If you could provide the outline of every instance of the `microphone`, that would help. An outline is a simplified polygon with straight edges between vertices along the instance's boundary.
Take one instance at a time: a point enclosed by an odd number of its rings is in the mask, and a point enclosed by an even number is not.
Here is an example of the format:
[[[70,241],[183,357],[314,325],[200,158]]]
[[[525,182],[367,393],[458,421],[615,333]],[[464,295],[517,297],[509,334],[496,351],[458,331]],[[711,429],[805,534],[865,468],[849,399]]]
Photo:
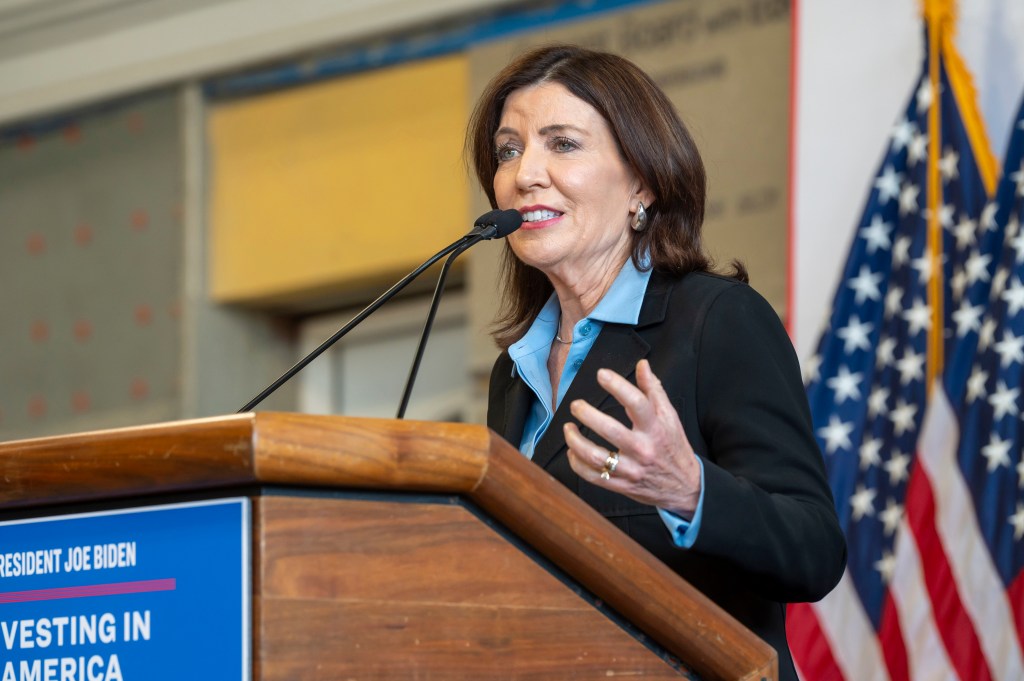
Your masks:
[[[473,244],[468,244],[460,247],[447,258],[438,277],[428,314],[405,386],[396,415],[396,419],[403,419],[410,399],[414,384],[426,345],[445,285],[447,274],[451,265],[458,256]],[[502,238],[510,234],[520,227],[523,221],[521,216],[516,210],[493,210],[478,218],[470,235],[480,234],[483,239]]]
[[[518,211],[510,210],[492,210],[476,219],[472,230],[462,237],[434,255],[386,291],[354,317],[349,322],[284,373],[257,395],[239,409],[237,413],[242,413],[250,411],[310,363],[403,289],[423,272],[444,256],[456,251],[445,264],[442,270],[442,276],[446,276],[447,269],[451,261],[461,253],[480,241],[504,237],[516,230],[522,223],[522,218]],[[431,315],[428,323],[432,323],[433,314],[436,310],[436,300],[431,309]],[[429,324],[421,338],[421,346],[424,342],[429,329]],[[443,280],[439,279],[438,285],[443,287]],[[435,297],[439,299],[439,292],[435,289]],[[422,346],[418,352],[422,355]]]
[[[506,210],[493,210],[481,216],[475,221],[473,229],[465,236],[469,237],[478,234],[485,240],[497,238],[503,238],[515,231],[522,225],[523,219],[517,210],[508,209]]]

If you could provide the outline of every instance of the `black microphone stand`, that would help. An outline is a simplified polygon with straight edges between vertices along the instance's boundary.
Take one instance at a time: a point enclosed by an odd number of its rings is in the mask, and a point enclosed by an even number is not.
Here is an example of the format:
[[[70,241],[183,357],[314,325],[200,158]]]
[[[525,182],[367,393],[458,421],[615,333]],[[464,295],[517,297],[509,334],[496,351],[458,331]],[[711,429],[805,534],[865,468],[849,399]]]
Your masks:
[[[482,237],[463,244],[449,256],[442,267],[433,295],[430,308],[410,371],[396,415],[396,419],[403,419],[410,399],[414,384],[425,349],[426,345],[445,285],[448,272],[455,259]]]
[[[418,276],[441,258],[464,245],[470,240],[475,243],[484,237],[478,235],[466,235],[433,256],[382,294],[333,335],[294,365],[271,384],[239,409],[237,413],[249,412],[257,405],[339,340],[353,328],[402,290]]]
[[[271,384],[239,409],[238,413],[248,412],[261,402],[380,307],[408,285],[414,279],[445,255],[457,251],[444,266],[439,284],[443,289],[443,281],[452,260],[459,254],[479,241],[505,237],[520,226],[522,222],[521,216],[514,210],[493,210],[479,217],[470,232],[461,238],[437,253],[386,291],[328,339],[294,365]],[[425,337],[429,330],[429,324],[421,340],[421,345],[418,355],[422,355]],[[431,318],[436,311],[437,300],[432,305]],[[414,370],[406,390],[411,393],[411,382]],[[419,356],[413,369],[418,368]],[[435,291],[435,298],[440,294]]]

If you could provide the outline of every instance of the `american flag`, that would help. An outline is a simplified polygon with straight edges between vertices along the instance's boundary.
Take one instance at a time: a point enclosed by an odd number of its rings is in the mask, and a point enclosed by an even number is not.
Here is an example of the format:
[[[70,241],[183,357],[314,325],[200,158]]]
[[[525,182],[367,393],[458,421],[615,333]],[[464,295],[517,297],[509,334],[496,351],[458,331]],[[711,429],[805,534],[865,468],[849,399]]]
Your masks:
[[[975,105],[973,87],[950,39],[951,17],[929,20],[922,72],[880,164],[836,294],[828,326],[806,371],[814,423],[849,550],[848,568],[839,586],[821,603],[792,605],[787,630],[797,665],[804,679],[981,680],[1024,680],[1024,474],[1021,399],[1024,353],[1024,233],[1019,227],[1024,206],[1024,122],[1017,126],[996,197],[990,201],[996,170]]]

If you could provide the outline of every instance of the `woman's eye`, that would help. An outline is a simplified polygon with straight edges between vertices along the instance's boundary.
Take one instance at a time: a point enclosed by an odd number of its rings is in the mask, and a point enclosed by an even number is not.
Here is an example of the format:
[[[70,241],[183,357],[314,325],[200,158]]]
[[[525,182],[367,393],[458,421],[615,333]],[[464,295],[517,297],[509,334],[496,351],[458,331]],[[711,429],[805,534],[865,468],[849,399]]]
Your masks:
[[[578,148],[578,145],[571,139],[563,137],[554,138],[552,145],[555,150],[559,152],[565,152],[572,151]]]
[[[503,162],[511,159],[515,157],[517,150],[510,145],[506,144],[504,145],[499,145],[495,151],[495,155],[498,162]]]

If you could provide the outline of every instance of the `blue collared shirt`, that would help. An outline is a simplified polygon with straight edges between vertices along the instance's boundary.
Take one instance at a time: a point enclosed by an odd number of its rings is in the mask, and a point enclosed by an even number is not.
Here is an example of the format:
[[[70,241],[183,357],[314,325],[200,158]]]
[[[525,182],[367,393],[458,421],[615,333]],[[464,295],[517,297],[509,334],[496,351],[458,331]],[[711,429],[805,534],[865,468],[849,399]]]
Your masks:
[[[571,346],[557,387],[557,400],[553,400],[551,378],[546,364],[557,332],[560,313],[559,302],[555,293],[550,297],[523,338],[509,347],[509,354],[514,363],[514,369],[535,395],[528,414],[519,448],[524,455],[532,459],[537,444],[548,428],[559,405],[605,323],[614,323],[635,326],[638,322],[641,308],[652,271],[638,271],[630,258],[625,263],[609,289],[592,312],[574,325]],[[700,465],[701,492],[693,519],[688,521],[673,513],[659,509],[659,513],[677,546],[687,549],[693,545],[700,527],[704,496],[704,477],[703,464],[698,457]]]

